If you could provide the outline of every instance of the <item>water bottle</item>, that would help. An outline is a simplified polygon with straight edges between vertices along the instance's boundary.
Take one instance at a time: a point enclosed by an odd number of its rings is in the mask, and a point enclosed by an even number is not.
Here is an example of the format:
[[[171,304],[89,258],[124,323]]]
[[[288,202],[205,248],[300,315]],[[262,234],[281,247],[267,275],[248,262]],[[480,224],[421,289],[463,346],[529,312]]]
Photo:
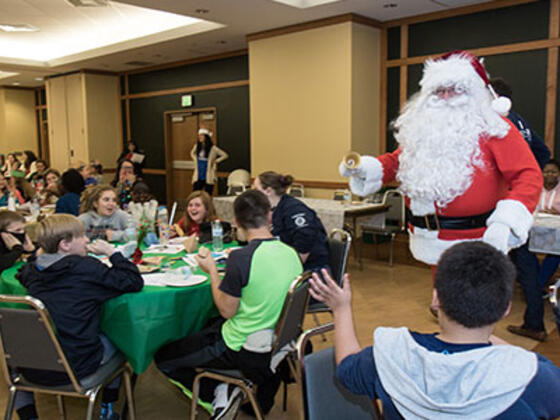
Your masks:
[[[37,196],[35,196],[32,200],[30,206],[31,215],[33,220],[37,220],[38,217],[40,213],[40,205]]]
[[[211,225],[212,227],[212,235],[213,247],[213,251],[218,252],[222,251],[223,249],[223,229],[221,224],[219,220],[214,220]]]
[[[138,235],[137,232],[136,226],[138,225],[137,221],[133,218],[131,217],[129,220],[125,229],[125,235],[126,241],[132,241],[136,240]]]
[[[13,193],[10,193],[8,198],[8,202],[7,204],[8,210],[13,211],[17,210],[16,209],[16,199]]]
[[[158,209],[157,218],[157,222],[159,230],[159,240],[160,244],[164,244],[168,242],[169,236],[168,211],[165,206],[160,206]]]

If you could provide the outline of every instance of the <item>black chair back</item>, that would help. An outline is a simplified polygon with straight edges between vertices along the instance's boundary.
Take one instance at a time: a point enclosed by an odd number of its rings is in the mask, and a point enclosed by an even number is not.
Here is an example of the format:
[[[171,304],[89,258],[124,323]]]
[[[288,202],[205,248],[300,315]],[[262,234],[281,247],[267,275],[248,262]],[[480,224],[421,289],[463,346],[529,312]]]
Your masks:
[[[311,272],[305,272],[296,278],[291,285],[274,332],[274,340],[272,352],[272,356],[282,349],[288,344],[296,342],[303,329],[303,323],[307,310],[309,298],[309,292]]]
[[[346,271],[347,262],[351,244],[351,237],[349,233],[340,229],[333,229],[328,239],[329,253],[329,265],[330,265],[333,277],[338,284],[341,284],[343,276]],[[340,235],[340,239],[336,238]]]
[[[51,318],[42,302],[29,296],[22,296],[0,295],[0,302],[12,304],[16,303],[26,305],[29,309],[17,309],[4,306],[0,307],[0,356],[6,372],[11,371],[16,372],[22,369],[31,369],[46,370],[59,373],[66,373],[76,392],[81,392],[82,388],[68,362],[56,336]],[[8,384],[12,379],[7,375]]]
[[[336,368],[333,347],[305,355],[305,350],[310,339],[314,336],[323,334],[334,329],[334,325],[330,323],[314,328],[303,333],[297,342],[298,364],[300,375],[304,414],[303,419],[308,420],[337,419],[368,420],[381,418],[374,403],[366,397],[353,394],[341,385],[336,376]]]

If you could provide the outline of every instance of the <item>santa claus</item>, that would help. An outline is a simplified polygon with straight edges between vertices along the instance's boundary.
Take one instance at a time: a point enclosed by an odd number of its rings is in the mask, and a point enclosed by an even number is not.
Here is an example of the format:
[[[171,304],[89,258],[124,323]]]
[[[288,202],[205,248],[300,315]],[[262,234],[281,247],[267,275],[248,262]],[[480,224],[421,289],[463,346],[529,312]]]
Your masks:
[[[467,240],[482,240],[505,252],[526,242],[533,219],[532,214],[537,203],[543,182],[539,167],[521,133],[501,113],[507,113],[510,104],[503,102],[506,98],[496,98],[489,84],[489,77],[479,59],[466,51],[455,51],[425,63],[420,91],[410,99],[393,125],[399,147],[396,151],[376,157],[363,156],[357,168],[348,169],[343,162],[339,168],[342,175],[350,178],[350,187],[353,193],[363,196],[376,192],[383,184],[396,180],[400,183],[400,190],[405,194],[408,214],[411,252],[416,259],[434,266],[443,252],[457,242]]]

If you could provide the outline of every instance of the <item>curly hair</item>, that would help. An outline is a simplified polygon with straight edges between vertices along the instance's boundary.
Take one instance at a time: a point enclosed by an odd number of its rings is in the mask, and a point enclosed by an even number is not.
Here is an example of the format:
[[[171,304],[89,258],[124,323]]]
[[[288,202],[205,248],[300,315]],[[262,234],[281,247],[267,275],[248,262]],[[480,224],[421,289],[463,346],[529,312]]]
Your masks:
[[[91,210],[96,211],[95,203],[97,203],[105,191],[112,191],[116,196],[117,194],[114,188],[111,185],[106,184],[94,186],[83,191],[80,198],[80,214],[85,213]]]

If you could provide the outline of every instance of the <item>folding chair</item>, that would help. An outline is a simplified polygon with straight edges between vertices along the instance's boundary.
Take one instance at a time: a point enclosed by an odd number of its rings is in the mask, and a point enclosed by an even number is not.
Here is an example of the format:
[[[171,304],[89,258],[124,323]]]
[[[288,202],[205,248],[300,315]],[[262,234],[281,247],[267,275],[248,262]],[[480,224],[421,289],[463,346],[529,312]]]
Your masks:
[[[306,272],[299,276],[292,282],[287,295],[278,321],[275,328],[272,346],[272,357],[281,351],[288,350],[290,354],[295,354],[295,344],[301,332],[309,298],[308,290],[310,286],[309,281],[312,273]],[[256,399],[256,387],[250,380],[246,378],[240,370],[206,369],[200,369],[193,383],[193,394],[190,419],[196,419],[200,382],[201,378],[210,378],[240,387],[244,392],[253,408],[255,415],[258,420],[264,419],[262,411]],[[289,356],[286,357],[293,375],[297,378],[297,369]],[[284,388],[284,407],[285,405],[286,392]]]
[[[68,361],[56,336],[54,327],[48,311],[40,300],[27,296],[0,295],[0,303],[13,305],[17,304],[18,308],[0,306],[0,353],[3,369],[10,393],[5,415],[6,420],[11,419],[17,390],[52,394],[56,395],[62,419],[66,419],[63,396],[71,396],[89,399],[86,419],[91,420],[97,396],[101,389],[118,375],[123,373],[130,420],[135,420],[134,404],[130,376],[132,372],[123,355],[118,352],[105,364],[99,367],[97,371],[83,379],[78,379]],[[69,380],[69,384],[52,386],[34,383],[20,372],[29,369],[44,370],[59,374],[66,374]],[[24,304],[26,309],[19,309]]]
[[[288,190],[288,194],[294,197],[304,197],[305,193],[304,192],[304,184],[295,183],[290,186]]]
[[[238,195],[245,191],[250,185],[250,175],[248,171],[244,169],[236,169],[229,174],[227,180],[227,191],[226,195],[230,196],[234,195]]]
[[[333,278],[340,285],[342,285],[343,276],[346,271],[348,257],[352,241],[349,233],[340,229],[333,229],[330,234],[328,239],[329,255],[329,264],[331,268]],[[319,320],[316,314],[323,312],[330,312],[328,306],[321,302],[313,302],[308,307],[308,313],[312,314],[314,320],[316,325],[320,325]],[[336,238],[340,235],[340,239]],[[323,341],[327,341],[325,337]]]
[[[389,265],[393,266],[393,256],[394,240],[397,233],[404,232],[406,228],[405,204],[403,195],[400,191],[393,189],[386,191],[383,198],[383,203],[389,207],[388,211],[384,213],[380,224],[372,225],[362,225],[362,233],[370,233],[375,235],[390,236],[390,244]]]
[[[336,377],[336,370],[334,352],[332,347],[305,355],[306,346],[310,339],[317,335],[322,335],[334,329],[334,324],[330,323],[306,331],[299,337],[297,345],[298,371],[302,394],[302,419],[309,420],[340,419],[364,420],[381,419],[378,406],[368,398],[364,396],[359,396],[351,393],[340,384]]]

